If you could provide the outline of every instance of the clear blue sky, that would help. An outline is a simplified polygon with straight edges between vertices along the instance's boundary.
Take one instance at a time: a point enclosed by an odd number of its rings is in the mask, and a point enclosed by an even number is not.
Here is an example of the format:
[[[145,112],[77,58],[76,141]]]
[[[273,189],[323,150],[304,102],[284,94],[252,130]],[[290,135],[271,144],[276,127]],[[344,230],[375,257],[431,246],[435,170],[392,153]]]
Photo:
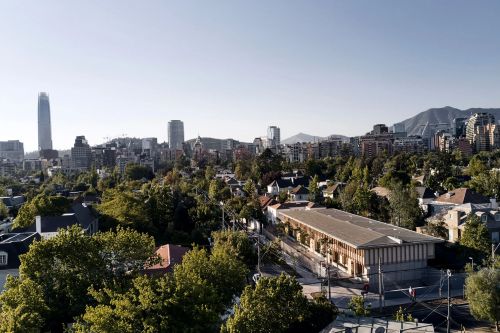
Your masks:
[[[103,138],[126,134],[139,137],[154,136],[166,141],[166,127],[169,119],[183,119],[187,139],[196,136],[231,137],[247,141],[265,134],[267,125],[281,126],[282,137],[293,135],[300,131],[315,135],[341,134],[354,135],[365,133],[375,123],[384,122],[390,125],[431,107],[452,106],[461,107],[500,107],[500,1],[419,0],[321,1],[250,1],[84,0],[0,0],[0,140],[21,139],[27,151],[37,148],[37,93],[46,90],[51,97],[53,141],[55,148],[70,148],[76,135],[85,135],[92,144],[102,143]]]

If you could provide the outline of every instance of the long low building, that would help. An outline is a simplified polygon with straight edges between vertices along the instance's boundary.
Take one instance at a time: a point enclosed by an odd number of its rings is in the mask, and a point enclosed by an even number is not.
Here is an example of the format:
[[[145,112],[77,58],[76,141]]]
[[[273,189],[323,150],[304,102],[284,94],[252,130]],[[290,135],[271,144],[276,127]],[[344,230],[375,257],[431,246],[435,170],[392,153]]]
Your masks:
[[[279,213],[279,219],[283,224],[288,235],[305,245],[312,251],[322,255],[329,264],[342,270],[354,277],[358,277],[371,282],[377,280],[379,263],[384,273],[384,280],[396,283],[421,279],[427,265],[427,261],[435,257],[435,244],[443,241],[441,239],[421,234],[396,226],[335,209],[316,209],[314,210],[291,210]]]

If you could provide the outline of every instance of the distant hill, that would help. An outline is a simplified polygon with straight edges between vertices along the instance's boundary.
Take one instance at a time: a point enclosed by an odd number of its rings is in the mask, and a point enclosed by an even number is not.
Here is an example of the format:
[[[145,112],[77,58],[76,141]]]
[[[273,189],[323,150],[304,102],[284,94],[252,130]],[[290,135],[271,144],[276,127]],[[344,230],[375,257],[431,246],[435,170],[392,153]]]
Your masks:
[[[316,142],[325,140],[329,137],[325,137],[315,136],[303,133],[299,133],[295,135],[281,141],[282,144],[293,144],[299,142]],[[349,138],[345,136],[341,135],[329,135],[331,136],[340,138],[345,142],[349,141]]]
[[[473,115],[471,114],[484,112],[493,114],[496,120],[500,120],[500,108],[471,108],[466,110],[462,110],[448,106],[440,108],[432,108],[400,122],[404,124],[408,135],[416,135],[421,134],[423,127],[427,124],[447,124],[451,125],[454,118],[462,117],[467,118]]]

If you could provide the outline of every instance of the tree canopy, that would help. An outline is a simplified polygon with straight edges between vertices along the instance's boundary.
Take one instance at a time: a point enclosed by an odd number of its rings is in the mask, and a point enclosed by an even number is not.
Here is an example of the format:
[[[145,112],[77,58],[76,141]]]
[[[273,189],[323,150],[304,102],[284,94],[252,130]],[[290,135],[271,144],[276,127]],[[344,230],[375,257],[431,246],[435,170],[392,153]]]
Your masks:
[[[477,320],[486,320],[494,324],[495,324],[497,332],[500,328],[500,270],[493,268],[484,268],[477,272],[469,274],[466,280],[465,287],[466,296],[469,303],[471,313]]]
[[[250,286],[246,287],[240,299],[240,304],[235,306],[235,310],[234,315],[230,317],[222,328],[220,332],[229,333],[243,332],[248,333],[256,332],[263,333],[275,333],[285,332],[295,323],[304,321],[307,315],[308,305],[308,301],[302,292],[302,288],[295,278],[283,274],[278,277],[268,278],[264,277],[259,280],[254,288]]]
[[[67,197],[47,195],[42,192],[21,207],[15,220],[14,221],[14,227],[21,228],[27,227],[33,224],[37,215],[46,216],[57,216],[67,212],[70,206],[71,202]]]

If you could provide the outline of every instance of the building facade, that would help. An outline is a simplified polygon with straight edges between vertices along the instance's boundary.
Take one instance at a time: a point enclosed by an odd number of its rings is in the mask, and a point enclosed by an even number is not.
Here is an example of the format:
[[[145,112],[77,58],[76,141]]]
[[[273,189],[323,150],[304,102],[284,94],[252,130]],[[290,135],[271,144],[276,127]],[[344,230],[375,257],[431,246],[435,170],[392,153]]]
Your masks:
[[[473,147],[476,152],[485,151],[489,151],[494,148],[499,146],[500,138],[498,126],[496,124],[494,116],[492,114],[484,113],[477,113],[471,116],[467,122],[466,129],[466,137],[469,142]]]
[[[92,161],[92,154],[91,149],[87,141],[84,136],[76,136],[74,147],[71,150],[71,168],[84,171],[90,169]]]
[[[280,146],[281,142],[280,128],[276,126],[269,126],[268,129],[267,136],[269,148],[276,148]]]
[[[170,149],[182,150],[183,149],[184,137],[184,125],[182,121],[180,120],[171,120],[168,124],[168,141]]]
[[[333,209],[320,209],[318,210],[299,210],[280,212],[278,217],[288,235],[304,245],[312,252],[324,257],[325,262],[347,273],[353,277],[358,277],[370,283],[377,280],[379,265],[383,270],[385,276],[393,281],[409,281],[423,278],[428,260],[435,258],[435,244],[443,241],[437,238],[421,234],[399,227],[339,210]]]
[[[24,148],[23,143],[18,140],[9,140],[7,141],[0,141],[0,158],[3,158],[8,159],[14,161],[22,161],[24,157]]]

